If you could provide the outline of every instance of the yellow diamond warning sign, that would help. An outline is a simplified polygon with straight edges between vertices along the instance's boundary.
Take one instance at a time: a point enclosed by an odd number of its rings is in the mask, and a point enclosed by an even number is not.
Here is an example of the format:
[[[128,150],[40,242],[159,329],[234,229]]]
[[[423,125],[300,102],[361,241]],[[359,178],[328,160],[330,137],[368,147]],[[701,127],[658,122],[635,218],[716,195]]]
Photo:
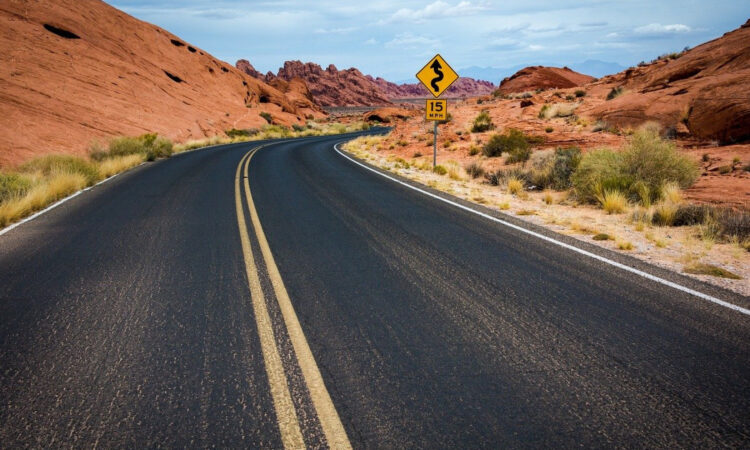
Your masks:
[[[416,74],[417,79],[431,92],[434,97],[438,97],[452,84],[460,77],[438,53]]]
[[[425,120],[439,121],[443,121],[447,120],[447,100],[443,99],[426,99]]]

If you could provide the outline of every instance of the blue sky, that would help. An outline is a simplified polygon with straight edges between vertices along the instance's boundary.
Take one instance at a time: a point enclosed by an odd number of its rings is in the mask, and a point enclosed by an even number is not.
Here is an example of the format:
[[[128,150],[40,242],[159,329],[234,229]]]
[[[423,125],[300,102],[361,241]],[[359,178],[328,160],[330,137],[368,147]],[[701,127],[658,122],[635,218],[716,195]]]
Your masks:
[[[241,58],[247,59],[260,71],[276,70],[287,60],[313,61],[325,67],[332,62],[339,68],[357,67],[364,72],[396,81],[411,79],[429,58],[439,51],[455,69],[472,66],[504,68],[519,65],[543,64],[568,65],[590,59],[614,62],[627,66],[715,38],[745,22],[750,16],[750,2],[743,0],[660,0],[576,0],[472,1],[467,0],[346,2],[330,0],[304,1],[186,0],[109,0],[110,4],[138,18],[160,26],[232,64]]]

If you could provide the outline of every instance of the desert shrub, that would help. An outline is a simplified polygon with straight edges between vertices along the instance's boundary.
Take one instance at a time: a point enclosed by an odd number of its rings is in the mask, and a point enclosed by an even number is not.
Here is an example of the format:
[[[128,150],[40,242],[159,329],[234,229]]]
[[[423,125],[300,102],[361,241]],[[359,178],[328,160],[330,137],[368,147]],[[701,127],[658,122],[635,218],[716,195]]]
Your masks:
[[[720,232],[723,236],[730,237],[735,237],[739,240],[742,241],[750,238],[750,213],[729,208],[725,208],[716,214],[716,219],[719,224]]]
[[[540,119],[544,119],[547,118],[547,112],[550,108],[551,107],[547,104],[546,104],[544,105],[543,105],[538,114],[538,118]]]
[[[449,111],[446,115],[446,118],[447,119],[438,121],[439,124],[446,124],[452,121],[453,117],[451,113]]]
[[[582,157],[577,168],[573,173],[570,179],[575,191],[576,196],[581,200],[587,202],[595,202],[600,194],[606,190],[618,190],[622,192],[627,192],[632,182],[631,178],[623,171],[623,155],[608,149],[600,149],[589,152]]]
[[[517,146],[511,147],[508,151],[508,157],[506,158],[505,162],[510,164],[519,162],[523,162],[527,161],[530,157],[532,152],[531,148],[528,144],[525,146]]]
[[[553,127],[546,127],[545,130],[546,133],[552,133],[554,131]]]
[[[623,170],[635,181],[642,181],[648,188],[653,200],[661,195],[662,188],[669,183],[675,183],[681,188],[686,188],[692,185],[699,175],[699,170],[696,164],[689,158],[681,154],[677,151],[673,142],[661,138],[656,127],[644,127],[634,133],[623,154]]]
[[[576,90],[574,94],[575,94],[575,97],[579,98],[584,97],[586,96],[586,92],[583,90],[579,90],[581,89],[577,90]]]
[[[477,155],[480,151],[480,149],[474,145],[471,145],[469,149],[469,150],[468,154],[471,156]]]
[[[465,166],[465,170],[471,178],[475,179],[481,176],[485,173],[484,169],[481,164],[476,162],[472,162]]]
[[[232,138],[243,137],[248,137],[252,135],[250,131],[251,130],[243,129],[239,129],[231,128],[233,129],[226,130],[225,133],[228,137]]]
[[[259,115],[266,120],[268,124],[271,124],[273,122],[273,118],[271,114],[267,112],[260,112]]]
[[[487,111],[482,111],[474,120],[472,125],[471,132],[483,132],[488,131],[494,129],[494,125]]]
[[[485,145],[483,149],[484,155],[490,157],[500,156],[504,152],[517,155],[518,161],[527,160],[530,155],[530,145],[524,133],[516,129],[509,129],[506,133],[493,135]]]
[[[576,147],[568,147],[566,148],[556,148],[554,156],[554,162],[551,171],[551,188],[558,190],[563,190],[571,187],[571,177],[579,165],[581,161],[582,156],[580,148]]]
[[[32,186],[32,182],[30,178],[24,175],[15,173],[0,173],[0,203],[11,198],[23,196]]]
[[[685,204],[679,206],[675,212],[673,223],[674,226],[687,226],[700,224],[705,222],[707,217],[713,215],[713,209],[710,207],[705,205]]]
[[[728,174],[732,172],[732,167],[728,165],[726,165],[718,168],[718,172],[723,175]]]
[[[298,124],[292,124],[292,129],[297,132],[301,132],[306,130],[306,127]]]
[[[32,160],[26,163],[19,168],[20,172],[32,173],[36,172],[41,174],[46,177],[58,174],[77,174],[83,176],[88,184],[92,184],[100,179],[99,173],[95,165],[82,158],[68,155],[47,155]]]
[[[433,168],[433,172],[439,175],[444,175],[447,173],[447,169],[443,166],[441,165],[437,165]]]
[[[171,156],[173,150],[173,146],[171,141],[154,133],[150,133],[135,137],[121,137],[113,139],[109,144],[107,153],[97,154],[98,160],[135,154],[143,154],[149,161],[158,158]]]
[[[615,87],[613,87],[608,94],[606,98],[606,100],[611,100],[621,95],[624,91],[623,87],[619,86]]]
[[[493,186],[498,186],[500,183],[500,178],[497,172],[486,172],[484,176],[487,183]]]

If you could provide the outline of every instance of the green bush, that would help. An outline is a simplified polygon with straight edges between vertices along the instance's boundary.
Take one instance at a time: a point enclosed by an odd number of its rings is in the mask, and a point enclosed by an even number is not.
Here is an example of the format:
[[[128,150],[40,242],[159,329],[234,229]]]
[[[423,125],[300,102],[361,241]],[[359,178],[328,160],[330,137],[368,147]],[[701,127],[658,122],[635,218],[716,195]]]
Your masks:
[[[524,133],[515,129],[509,129],[506,133],[493,135],[488,141],[483,148],[483,155],[490,157],[500,156],[504,152],[510,153],[512,158],[519,157],[518,161],[526,161],[530,155],[530,145]]]
[[[586,96],[586,92],[583,90],[576,90],[575,93],[575,97],[579,98],[584,97]]]
[[[628,191],[632,181],[623,170],[623,154],[607,149],[600,149],[586,153],[581,159],[577,168],[573,173],[570,179],[575,191],[576,196],[583,201],[593,203],[597,202],[597,196],[606,190],[618,190],[624,192]]]
[[[30,179],[23,175],[15,173],[0,173],[0,203],[14,197],[19,197],[25,194],[32,187],[32,183]]]
[[[47,155],[30,161],[23,165],[19,168],[21,172],[40,172],[46,176],[57,172],[62,173],[75,173],[83,175],[86,179],[88,184],[92,184],[100,179],[97,167],[83,158],[67,155]]]
[[[686,188],[693,184],[699,175],[698,167],[693,161],[677,151],[673,142],[661,138],[656,127],[644,127],[635,133],[622,153],[617,153],[610,150],[597,150],[584,155],[571,180],[576,193],[582,201],[594,202],[596,194],[608,189],[616,189],[628,194],[630,199],[637,200],[646,205],[660,198],[662,187],[669,183],[676,183],[682,188]]]
[[[483,132],[488,131],[494,129],[494,125],[487,111],[482,111],[474,120],[472,125],[471,132]]]
[[[447,173],[447,169],[443,166],[441,165],[437,165],[433,168],[433,172],[439,175],[444,175]]]
[[[581,161],[582,155],[580,148],[576,147],[568,147],[566,148],[558,148],[555,150],[554,161],[551,172],[551,187],[556,190],[564,190],[571,187],[571,177],[578,167]]]
[[[273,120],[273,118],[271,114],[267,112],[260,112],[259,115],[263,118],[270,124],[272,124]]]
[[[673,142],[661,138],[656,127],[645,127],[635,132],[623,153],[623,170],[632,180],[641,182],[646,185],[651,195],[651,201],[656,200],[661,194],[661,189],[666,183],[675,182],[683,189],[692,185],[697,179],[699,175],[699,170],[696,164],[689,158],[681,154],[677,151]],[[633,193],[629,186],[629,191]]]
[[[292,124],[292,129],[297,132],[301,132],[306,130],[306,127],[298,124]]]
[[[150,133],[135,137],[121,137],[113,139],[109,144],[108,151],[103,153],[96,153],[91,155],[92,159],[101,160],[113,157],[125,156],[133,154],[142,154],[150,161],[159,158],[172,156],[173,148],[171,141],[154,133]]]

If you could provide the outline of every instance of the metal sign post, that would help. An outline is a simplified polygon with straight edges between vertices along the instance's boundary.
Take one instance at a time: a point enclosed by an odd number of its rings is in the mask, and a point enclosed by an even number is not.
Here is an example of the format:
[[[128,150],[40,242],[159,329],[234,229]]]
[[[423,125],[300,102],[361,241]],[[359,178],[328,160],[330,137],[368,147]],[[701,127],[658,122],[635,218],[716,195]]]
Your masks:
[[[446,61],[438,54],[429,61],[416,75],[417,79],[430,91],[435,98],[426,100],[425,115],[425,119],[434,123],[433,130],[433,170],[436,166],[438,121],[448,121],[447,104],[447,100],[443,99],[437,99],[445,90],[459,78],[458,74],[454,71]]]

